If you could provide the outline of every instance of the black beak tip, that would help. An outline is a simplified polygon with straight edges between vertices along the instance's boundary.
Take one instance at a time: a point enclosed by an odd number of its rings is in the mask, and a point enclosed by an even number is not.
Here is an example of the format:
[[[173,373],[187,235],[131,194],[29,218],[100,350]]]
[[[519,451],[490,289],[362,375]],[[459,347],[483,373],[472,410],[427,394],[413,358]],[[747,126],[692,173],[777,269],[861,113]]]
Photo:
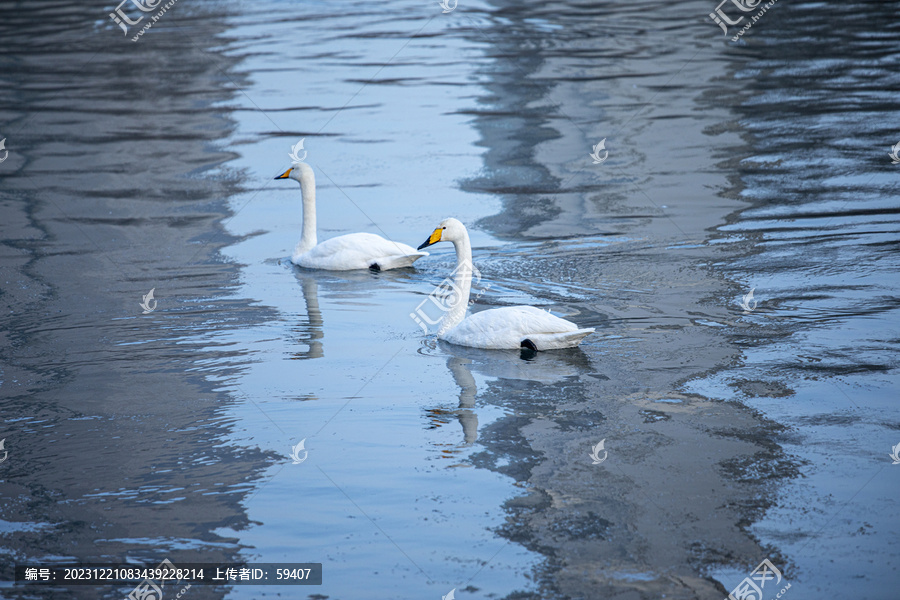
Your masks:
[[[425,242],[418,246],[417,250],[421,250],[431,245],[432,245],[429,240],[426,240]]]

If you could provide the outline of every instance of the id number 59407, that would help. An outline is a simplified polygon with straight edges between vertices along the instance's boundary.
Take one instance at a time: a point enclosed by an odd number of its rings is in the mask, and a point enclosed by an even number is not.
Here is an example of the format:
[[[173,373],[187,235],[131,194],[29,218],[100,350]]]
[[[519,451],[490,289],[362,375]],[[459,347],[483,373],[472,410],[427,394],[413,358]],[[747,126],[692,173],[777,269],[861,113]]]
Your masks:
[[[297,579],[301,580],[310,578],[311,569],[304,569],[300,568],[294,569],[280,569],[276,569],[276,577],[278,580],[285,579]]]

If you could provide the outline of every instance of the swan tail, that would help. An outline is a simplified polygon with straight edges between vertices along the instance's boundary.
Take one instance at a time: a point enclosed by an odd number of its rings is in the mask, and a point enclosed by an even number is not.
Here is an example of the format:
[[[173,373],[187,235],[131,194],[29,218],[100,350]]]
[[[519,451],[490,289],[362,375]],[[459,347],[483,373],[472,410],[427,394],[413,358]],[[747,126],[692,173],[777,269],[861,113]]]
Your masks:
[[[527,339],[540,351],[575,347],[579,345],[583,339],[595,331],[593,327],[565,332],[537,334],[529,335]]]
[[[379,270],[384,270],[408,267],[412,266],[414,262],[420,258],[430,255],[426,252],[417,252],[409,254],[390,256],[376,261],[381,269]]]

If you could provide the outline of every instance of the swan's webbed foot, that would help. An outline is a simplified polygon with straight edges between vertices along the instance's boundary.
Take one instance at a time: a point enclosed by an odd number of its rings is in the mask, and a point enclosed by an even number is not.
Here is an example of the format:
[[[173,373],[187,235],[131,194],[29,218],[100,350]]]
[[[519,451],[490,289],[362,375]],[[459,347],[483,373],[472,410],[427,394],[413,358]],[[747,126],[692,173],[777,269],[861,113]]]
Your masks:
[[[530,340],[526,338],[520,342],[520,358],[523,360],[531,360],[535,358],[538,350],[535,344]]]
[[[369,267],[370,270],[376,272],[380,272],[381,268],[379,264],[377,263],[372,263]]]

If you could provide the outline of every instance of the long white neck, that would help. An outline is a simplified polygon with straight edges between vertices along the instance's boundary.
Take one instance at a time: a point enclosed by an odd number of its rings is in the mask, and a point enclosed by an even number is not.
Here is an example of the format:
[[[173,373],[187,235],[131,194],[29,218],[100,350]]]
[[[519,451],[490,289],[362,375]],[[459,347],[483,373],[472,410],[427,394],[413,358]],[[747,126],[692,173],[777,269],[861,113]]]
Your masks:
[[[468,233],[464,231],[464,238],[453,242],[457,257],[457,265],[454,271],[454,286],[457,297],[452,307],[444,316],[437,334],[438,338],[464,320],[468,308],[473,270],[471,246]]]
[[[307,252],[317,245],[316,226],[316,199],[315,178],[314,173],[311,167],[305,167],[300,182],[303,208],[302,211],[302,232],[301,239],[294,251],[294,255],[302,254]]]

